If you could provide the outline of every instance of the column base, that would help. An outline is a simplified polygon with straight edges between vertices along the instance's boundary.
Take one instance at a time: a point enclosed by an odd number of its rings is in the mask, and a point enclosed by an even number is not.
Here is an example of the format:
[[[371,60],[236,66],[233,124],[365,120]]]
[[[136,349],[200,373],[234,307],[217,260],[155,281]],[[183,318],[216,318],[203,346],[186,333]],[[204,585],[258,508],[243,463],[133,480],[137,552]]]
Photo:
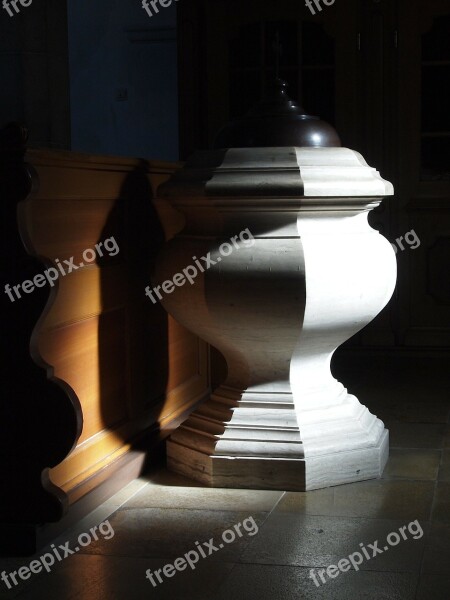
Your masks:
[[[234,456],[230,457],[209,455],[170,440],[167,444],[167,455],[168,469],[212,487],[256,489],[291,491],[305,491],[381,477],[389,455],[389,431],[384,429],[377,445],[372,447],[339,452],[338,451],[323,455],[295,459],[257,457],[253,458]]]

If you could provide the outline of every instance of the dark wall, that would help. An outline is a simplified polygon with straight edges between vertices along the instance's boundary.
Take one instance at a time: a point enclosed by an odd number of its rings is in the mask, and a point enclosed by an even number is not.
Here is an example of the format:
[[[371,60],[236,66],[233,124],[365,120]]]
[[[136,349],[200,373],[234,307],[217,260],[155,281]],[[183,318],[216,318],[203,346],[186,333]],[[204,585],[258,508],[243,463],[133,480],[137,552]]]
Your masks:
[[[15,119],[20,121],[30,130],[30,143],[35,146],[44,146],[58,148],[70,148],[70,138],[69,87],[67,39],[67,19],[65,2],[61,0],[34,0],[29,7],[17,6],[21,11],[10,16],[5,9],[0,10],[0,125]]]
[[[30,130],[30,145],[35,146],[70,149],[81,152],[173,160],[178,160],[178,99],[177,74],[176,2],[150,17],[137,0],[33,0],[29,7],[18,5],[19,13],[10,7],[13,17],[0,7],[0,125],[16,119]]]
[[[178,160],[178,125],[176,7],[176,2],[150,17],[142,7],[140,1],[128,0],[113,1],[109,0],[68,0],[72,141],[72,150],[105,154],[114,154],[171,160]]]

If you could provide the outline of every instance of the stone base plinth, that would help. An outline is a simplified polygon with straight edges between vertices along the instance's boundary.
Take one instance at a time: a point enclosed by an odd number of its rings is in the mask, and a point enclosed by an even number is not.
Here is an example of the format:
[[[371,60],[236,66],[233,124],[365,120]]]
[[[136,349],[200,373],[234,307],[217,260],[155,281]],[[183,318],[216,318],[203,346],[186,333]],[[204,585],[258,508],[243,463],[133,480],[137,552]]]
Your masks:
[[[389,450],[389,437],[387,429],[376,448],[331,454],[310,459],[274,459],[209,456],[169,441],[167,447],[167,455],[168,469],[212,487],[228,488],[260,489],[290,491],[305,491],[381,477],[388,458]]]

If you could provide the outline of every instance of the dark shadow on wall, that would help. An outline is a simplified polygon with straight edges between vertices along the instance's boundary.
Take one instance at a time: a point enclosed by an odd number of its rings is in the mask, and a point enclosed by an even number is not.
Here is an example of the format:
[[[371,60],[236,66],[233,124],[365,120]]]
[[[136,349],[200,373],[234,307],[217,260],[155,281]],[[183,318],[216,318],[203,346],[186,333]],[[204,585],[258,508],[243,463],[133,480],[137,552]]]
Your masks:
[[[165,398],[169,369],[168,346],[168,323],[167,314],[159,303],[154,305],[145,294],[145,287],[151,284],[151,273],[157,255],[165,240],[164,232],[153,201],[153,192],[148,176],[148,164],[143,161],[127,176],[98,241],[104,244],[104,257],[96,259],[101,271],[100,278],[102,310],[98,327],[99,361],[99,390],[101,401],[101,417],[105,429],[116,429],[125,441],[136,439],[135,433],[151,427],[152,434],[159,430],[159,423],[151,423],[159,413],[155,408]]]

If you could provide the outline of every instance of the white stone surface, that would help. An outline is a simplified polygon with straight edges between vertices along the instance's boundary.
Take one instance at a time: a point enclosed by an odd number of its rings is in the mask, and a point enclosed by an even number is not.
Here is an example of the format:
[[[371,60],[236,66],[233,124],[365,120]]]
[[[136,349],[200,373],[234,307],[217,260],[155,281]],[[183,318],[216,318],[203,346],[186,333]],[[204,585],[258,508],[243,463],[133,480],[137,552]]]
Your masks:
[[[223,352],[228,364],[228,380],[172,435],[168,443],[168,467],[213,486],[300,490],[311,489],[381,476],[388,454],[388,434],[383,424],[330,374],[331,356],[339,346],[371,321],[390,300],[396,281],[396,258],[390,243],[368,225],[367,214],[394,190],[357,152],[343,148],[262,148],[219,151],[196,154],[183,170],[159,190],[186,217],[186,229],[167,245],[158,262],[153,284],[159,285],[209,252],[216,261],[221,243],[249,228],[256,240],[253,246],[244,245],[197,278],[193,286],[187,284],[164,298],[163,305],[178,321]]]

